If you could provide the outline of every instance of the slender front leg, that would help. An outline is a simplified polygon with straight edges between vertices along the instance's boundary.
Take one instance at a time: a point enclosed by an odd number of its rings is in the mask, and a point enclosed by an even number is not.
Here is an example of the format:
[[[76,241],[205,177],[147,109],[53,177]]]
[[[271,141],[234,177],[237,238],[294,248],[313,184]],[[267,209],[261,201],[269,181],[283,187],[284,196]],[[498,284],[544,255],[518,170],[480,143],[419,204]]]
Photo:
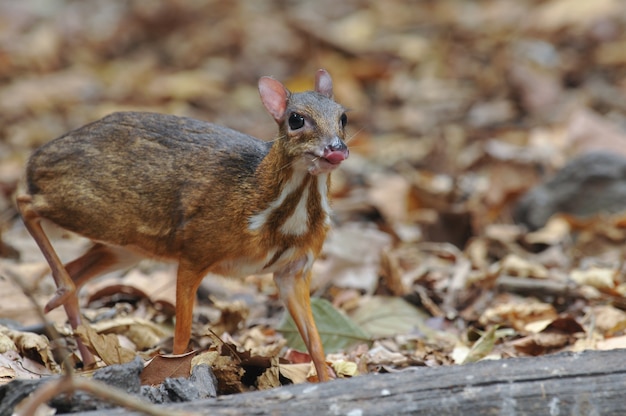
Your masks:
[[[174,354],[181,354],[187,351],[188,346],[191,336],[191,331],[193,315],[193,311],[197,290],[204,276],[204,274],[195,270],[183,260],[181,260],[178,267],[176,287],[176,316],[173,351]]]
[[[330,374],[325,359],[325,355],[322,343],[312,313],[310,299],[310,272],[307,267],[303,267],[306,263],[305,259],[303,261],[294,263],[283,270],[275,273],[274,278],[276,284],[281,298],[286,306],[298,329],[300,334],[306,345],[309,353],[315,366],[318,378],[322,382],[330,380]]]
[[[22,195],[17,198],[17,207],[23,219],[26,228],[32,236],[42,252],[50,267],[57,289],[56,294],[46,306],[43,312],[47,312],[62,304],[65,310],[72,328],[75,329],[81,324],[80,312],[76,290],[76,286],[59,258],[42,228],[41,223],[42,218],[33,210],[31,204],[32,200],[29,195]],[[81,355],[83,362],[86,366],[93,364],[96,361],[91,353],[79,338],[76,338],[77,346]]]

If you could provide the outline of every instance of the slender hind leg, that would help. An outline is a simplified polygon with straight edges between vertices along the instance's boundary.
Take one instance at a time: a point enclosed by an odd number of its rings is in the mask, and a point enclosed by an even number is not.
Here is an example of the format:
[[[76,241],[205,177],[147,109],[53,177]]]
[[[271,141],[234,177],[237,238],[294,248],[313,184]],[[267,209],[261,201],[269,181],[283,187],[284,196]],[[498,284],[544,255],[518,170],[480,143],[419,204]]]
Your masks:
[[[56,294],[44,309],[45,312],[51,311],[53,305],[63,305],[69,320],[71,326],[75,329],[81,322],[76,287],[73,281],[63,265],[42,228],[41,223],[42,218],[32,209],[32,198],[28,195],[22,195],[17,197],[17,207],[23,219],[25,226],[41,250],[49,265],[57,288]],[[80,339],[77,339],[77,346],[85,365],[91,365],[95,361],[93,356]]]

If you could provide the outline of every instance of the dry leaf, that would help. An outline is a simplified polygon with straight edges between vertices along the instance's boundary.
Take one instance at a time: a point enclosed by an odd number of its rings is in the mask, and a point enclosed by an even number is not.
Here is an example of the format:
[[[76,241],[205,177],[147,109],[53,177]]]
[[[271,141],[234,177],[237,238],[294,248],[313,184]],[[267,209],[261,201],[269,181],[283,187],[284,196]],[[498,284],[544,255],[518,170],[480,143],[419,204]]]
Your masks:
[[[377,283],[381,252],[391,246],[391,237],[387,234],[368,226],[365,227],[361,224],[351,223],[335,229],[330,233],[323,250],[326,258],[322,271],[319,264],[317,269],[320,274],[325,274],[333,277],[333,284],[342,287],[359,288],[364,290],[368,293],[373,293]]]
[[[139,298],[148,298],[153,304],[158,305],[173,311],[175,304],[175,285],[176,279],[174,270],[167,268],[161,271],[161,269],[146,273],[138,269],[133,269],[123,277],[115,276],[102,279],[87,286],[87,290],[88,304],[104,297],[108,297],[122,293],[130,294]]]
[[[340,378],[347,378],[352,377],[358,375],[357,364],[353,362],[341,360],[332,362],[332,367],[336,374]]]
[[[594,328],[601,333],[607,335],[611,335],[616,332],[626,330],[626,313],[620,309],[618,309],[611,305],[599,305],[592,308],[591,313],[593,318]]]
[[[151,385],[153,386],[161,384],[167,378],[176,378],[180,377],[187,378],[191,375],[191,363],[196,353],[194,351],[176,355],[157,355],[146,365],[140,376],[142,385]]]
[[[135,345],[138,350],[145,350],[153,347],[163,341],[163,339],[172,335],[164,327],[142,318],[134,317],[119,317],[109,320],[104,320],[90,325],[94,330],[101,334],[116,334],[125,336]]]
[[[51,349],[50,343],[47,337],[30,332],[25,332],[9,329],[0,325],[0,337],[3,341],[5,349],[3,352],[14,350],[19,352],[24,356],[42,364],[49,368],[54,369],[56,366]],[[13,344],[11,347],[11,341]]]
[[[15,343],[8,334],[5,333],[3,329],[6,328],[1,326],[0,327],[0,354],[4,353],[8,351],[17,351],[18,349]]]
[[[599,350],[604,350],[621,349],[626,348],[626,335],[610,338],[603,340],[599,340],[596,344],[596,348]]]
[[[206,352],[201,353],[195,356],[192,361],[192,367],[202,363],[210,366],[218,381],[218,393],[223,394],[227,394],[240,393],[248,390],[242,382],[242,378],[245,373],[239,358],[234,358],[230,355],[224,355],[220,350],[212,349]]]
[[[573,281],[580,285],[587,285],[601,290],[606,289],[612,289],[615,285],[614,279],[615,279],[617,271],[611,268],[591,267],[590,269],[584,270],[577,269],[572,271],[570,276]]]
[[[550,219],[544,227],[536,231],[528,233],[524,236],[524,240],[530,244],[538,244],[555,245],[560,243],[570,236],[571,230],[569,222],[565,219],[559,216],[555,216]]]
[[[518,301],[515,303],[512,302],[500,304],[486,309],[479,319],[481,325],[486,326],[490,324],[497,324],[501,326],[510,326],[521,332],[529,323],[556,319],[558,315],[554,307],[550,304],[537,301],[530,301],[522,303]]]
[[[117,336],[113,334],[106,334],[102,335],[97,333],[94,329],[87,325],[81,324],[76,328],[75,333],[82,339],[86,346],[104,361],[107,365],[116,364],[122,364],[132,361],[135,357],[135,353],[132,351],[122,347]]]
[[[10,367],[0,366],[0,386],[1,386],[11,381],[16,378],[16,371]]]
[[[514,276],[539,278],[544,279],[548,277],[549,275],[548,271],[545,266],[535,261],[527,260],[515,254],[508,254],[501,262],[501,272]]]
[[[247,318],[250,312],[249,308],[244,301],[234,301],[226,302],[215,299],[213,299],[214,306],[221,312],[219,320],[211,323],[211,330],[220,337],[224,333],[228,333],[232,334],[234,333],[245,324]]]
[[[472,346],[463,360],[461,364],[464,364],[478,361],[488,356],[492,351],[494,347],[497,338],[496,333],[498,326],[494,325],[479,338]]]
[[[14,351],[7,351],[7,352],[0,354],[0,367],[5,374],[14,373],[16,378],[23,379],[38,379],[52,374],[51,370],[40,364],[28,358],[20,356],[18,352]]]
[[[265,390],[277,387],[281,385],[279,378],[279,360],[277,356],[270,358],[270,365],[262,374],[257,377],[256,385],[259,390]]]
[[[292,383],[297,384],[305,383],[308,381],[307,378],[309,374],[312,370],[312,362],[307,363],[291,364],[280,364],[280,375],[292,381]]]
[[[542,332],[544,333],[535,334],[513,341],[512,344],[515,348],[517,350],[524,353],[524,354],[536,356],[564,347],[569,343],[570,338],[568,335],[554,332]]]

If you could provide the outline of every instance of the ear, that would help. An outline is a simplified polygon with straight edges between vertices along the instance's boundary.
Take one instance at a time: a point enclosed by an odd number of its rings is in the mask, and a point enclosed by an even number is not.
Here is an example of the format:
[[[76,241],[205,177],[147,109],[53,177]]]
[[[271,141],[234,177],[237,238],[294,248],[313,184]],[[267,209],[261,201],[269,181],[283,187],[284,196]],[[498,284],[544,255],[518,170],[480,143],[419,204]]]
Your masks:
[[[333,91],[332,80],[330,75],[327,71],[323,69],[319,69],[316,73],[315,82],[315,91],[331,99],[333,98]]]
[[[277,122],[281,123],[284,119],[287,103],[290,93],[280,82],[270,77],[261,77],[258,83],[259,93],[264,106],[267,110]]]

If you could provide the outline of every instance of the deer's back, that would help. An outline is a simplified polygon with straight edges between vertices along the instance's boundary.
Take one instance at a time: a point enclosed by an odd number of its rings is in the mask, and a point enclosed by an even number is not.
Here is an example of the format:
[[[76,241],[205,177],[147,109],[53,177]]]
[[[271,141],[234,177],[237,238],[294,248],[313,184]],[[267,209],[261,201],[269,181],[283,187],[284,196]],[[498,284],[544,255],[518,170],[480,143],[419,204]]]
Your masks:
[[[202,204],[210,204],[215,215],[220,215],[220,206],[235,192],[245,192],[257,166],[268,152],[270,144],[224,127],[188,118],[149,113],[116,113],[59,137],[38,149],[29,160],[26,179],[27,191],[33,198],[35,210],[42,216],[65,228],[92,239],[120,245],[136,245],[156,255],[171,253],[180,243],[179,229],[201,209]]]

